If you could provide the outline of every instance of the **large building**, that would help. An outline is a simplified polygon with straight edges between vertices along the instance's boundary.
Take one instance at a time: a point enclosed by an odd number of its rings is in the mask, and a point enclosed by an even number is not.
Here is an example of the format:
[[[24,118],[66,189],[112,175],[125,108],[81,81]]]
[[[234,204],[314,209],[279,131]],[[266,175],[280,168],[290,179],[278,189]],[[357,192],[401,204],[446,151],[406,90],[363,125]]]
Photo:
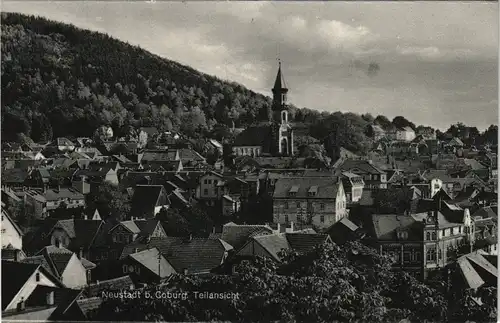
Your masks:
[[[281,69],[281,64],[280,62],[274,86],[272,89],[273,95],[272,116],[271,120],[263,121],[256,125],[249,127],[239,134],[235,139],[232,150],[236,156],[250,156],[254,157],[263,155],[278,156],[290,156],[294,155],[293,131],[291,123],[289,121],[287,98],[288,89],[285,82]]]
[[[321,229],[329,227],[347,215],[346,204],[347,204],[346,197],[342,181],[331,177],[290,177],[278,179],[275,185],[273,197],[273,219],[274,223],[285,224],[292,222],[300,226],[313,226]]]

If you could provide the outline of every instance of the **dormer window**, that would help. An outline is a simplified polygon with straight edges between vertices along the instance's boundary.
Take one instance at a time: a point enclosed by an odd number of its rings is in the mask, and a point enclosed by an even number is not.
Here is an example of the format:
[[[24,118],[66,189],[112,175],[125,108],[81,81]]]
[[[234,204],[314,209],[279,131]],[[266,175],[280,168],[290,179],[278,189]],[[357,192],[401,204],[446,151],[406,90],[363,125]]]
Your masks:
[[[296,196],[297,193],[299,189],[299,186],[297,185],[295,185],[291,187],[288,193],[289,196]]]
[[[309,190],[308,191],[308,196],[313,197],[317,195],[318,187],[319,186],[311,186]]]
[[[408,232],[404,231],[400,231],[399,233],[398,231],[398,239],[406,240],[408,237]]]

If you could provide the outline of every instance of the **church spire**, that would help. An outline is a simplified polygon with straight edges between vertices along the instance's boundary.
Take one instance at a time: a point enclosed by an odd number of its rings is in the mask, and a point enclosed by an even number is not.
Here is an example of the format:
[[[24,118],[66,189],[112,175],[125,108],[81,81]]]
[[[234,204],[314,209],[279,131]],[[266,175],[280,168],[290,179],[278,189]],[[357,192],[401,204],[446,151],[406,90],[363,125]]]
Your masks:
[[[282,61],[278,60],[279,65],[277,74],[273,89],[273,93],[275,91],[283,91],[284,89],[285,93],[288,89],[287,90],[286,85],[281,69],[281,62]]]
[[[280,111],[286,108],[286,104],[288,88],[287,88],[281,69],[281,62],[282,61],[278,60],[279,64],[275,82],[272,89],[273,97],[273,111]]]

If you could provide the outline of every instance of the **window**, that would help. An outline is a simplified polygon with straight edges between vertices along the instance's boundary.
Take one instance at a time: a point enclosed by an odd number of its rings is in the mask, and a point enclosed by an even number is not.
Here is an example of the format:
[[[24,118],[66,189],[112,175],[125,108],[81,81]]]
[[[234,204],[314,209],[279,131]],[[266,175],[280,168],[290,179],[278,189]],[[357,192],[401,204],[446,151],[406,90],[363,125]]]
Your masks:
[[[437,240],[437,236],[436,232],[433,232],[432,235],[432,240]]]
[[[326,216],[322,215],[320,217],[320,222],[323,223],[325,222],[325,217]]]
[[[463,233],[462,232],[462,227],[460,226],[459,225],[458,230],[459,234]]]
[[[438,260],[442,259],[442,250],[440,249],[438,249],[438,259],[437,257]]]
[[[415,252],[414,257],[414,261],[420,261],[421,257],[420,259],[420,255],[421,253],[419,252]]]
[[[288,202],[284,202],[284,209],[288,209],[289,205],[288,207]]]
[[[40,274],[38,271],[35,276],[36,282],[39,282],[40,280]]]
[[[1,229],[1,233],[5,233],[6,231],[6,229]]]
[[[128,271],[128,266],[127,265],[123,265],[122,268],[124,274],[126,274]]]
[[[289,216],[287,215],[285,215],[284,219],[285,217],[285,223],[288,223],[289,221]]]
[[[207,180],[205,178],[204,183],[205,184],[207,184]]]
[[[204,189],[204,195],[208,195],[208,189]]]
[[[431,239],[431,235],[430,232],[427,232],[426,235],[426,240],[430,240]]]
[[[445,237],[446,235],[446,231],[444,228],[442,231],[442,236]]]
[[[403,254],[403,261],[406,263],[411,261],[411,253],[409,251],[405,251]]]
[[[299,202],[297,202],[296,205],[297,208],[301,208],[301,203]]]
[[[427,252],[427,261],[435,261],[436,259],[436,250],[434,249],[428,249]]]
[[[324,210],[325,209],[325,205],[326,204],[322,203],[320,205],[320,210]]]

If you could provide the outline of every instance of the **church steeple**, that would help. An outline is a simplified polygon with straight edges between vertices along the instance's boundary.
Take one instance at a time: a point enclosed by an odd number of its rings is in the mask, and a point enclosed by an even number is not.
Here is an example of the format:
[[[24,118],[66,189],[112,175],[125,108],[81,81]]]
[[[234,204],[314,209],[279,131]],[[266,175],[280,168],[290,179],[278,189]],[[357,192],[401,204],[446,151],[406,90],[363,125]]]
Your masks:
[[[277,74],[273,89],[272,88],[273,96],[273,109],[274,111],[278,111],[285,110],[286,108],[287,95],[288,89],[285,82],[281,69],[281,61],[279,61],[279,65]]]

